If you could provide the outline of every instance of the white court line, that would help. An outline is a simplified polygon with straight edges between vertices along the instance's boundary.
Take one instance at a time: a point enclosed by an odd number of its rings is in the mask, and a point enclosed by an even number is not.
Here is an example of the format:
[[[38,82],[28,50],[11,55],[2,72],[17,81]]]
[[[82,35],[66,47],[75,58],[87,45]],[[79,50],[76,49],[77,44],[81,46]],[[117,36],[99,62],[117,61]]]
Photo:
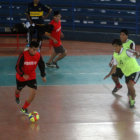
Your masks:
[[[62,73],[65,75],[74,75],[72,74],[81,75],[104,75],[104,73],[99,73],[101,72],[97,73],[95,72],[93,73]],[[17,74],[13,73],[8,73],[7,75],[8,75],[12,76]],[[52,73],[49,75],[55,75],[59,73],[57,73]],[[40,75],[40,73],[35,74],[38,75]]]

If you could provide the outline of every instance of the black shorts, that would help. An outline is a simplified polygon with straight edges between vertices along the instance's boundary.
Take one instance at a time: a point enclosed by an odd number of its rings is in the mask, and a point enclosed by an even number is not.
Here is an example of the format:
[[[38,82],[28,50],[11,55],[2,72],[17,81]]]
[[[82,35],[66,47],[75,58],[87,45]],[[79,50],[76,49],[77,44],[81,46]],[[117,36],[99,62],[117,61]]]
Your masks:
[[[37,89],[37,83],[36,79],[22,82],[23,81],[18,81],[16,78],[17,90],[21,90],[26,86],[31,87],[29,88]]]
[[[64,47],[62,45],[58,47],[53,47],[55,52],[55,53],[59,54],[57,53],[64,53],[65,51]]]
[[[124,74],[123,73],[120,68],[116,68],[116,72],[113,74],[112,75],[113,77],[117,77],[122,78]]]
[[[134,73],[127,77],[125,77],[125,82],[127,83],[131,80],[135,82],[133,83],[137,83],[137,82],[140,77],[140,71],[135,73]]]

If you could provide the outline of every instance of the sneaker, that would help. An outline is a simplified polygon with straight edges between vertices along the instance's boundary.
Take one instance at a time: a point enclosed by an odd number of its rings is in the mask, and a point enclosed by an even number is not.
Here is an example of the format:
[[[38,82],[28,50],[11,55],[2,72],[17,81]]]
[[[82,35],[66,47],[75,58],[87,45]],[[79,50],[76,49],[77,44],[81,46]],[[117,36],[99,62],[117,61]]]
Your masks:
[[[118,90],[122,88],[122,85],[118,86],[120,87],[115,86],[115,87],[112,91],[112,93],[116,93]]]
[[[20,104],[20,99],[16,97],[16,103],[19,104]]]
[[[58,62],[53,62],[52,64],[57,68],[59,68],[58,64],[56,63]]]
[[[29,109],[25,109],[21,108],[20,112],[26,115],[29,115],[28,110]]]
[[[46,65],[44,66],[48,67],[52,67],[54,66],[50,63],[46,63]]]
[[[59,68],[59,67],[56,63],[52,62],[54,63],[46,63],[45,67],[46,65],[46,69],[48,67],[55,68]]]
[[[135,104],[135,100],[129,100],[129,104],[130,108],[134,108]]]

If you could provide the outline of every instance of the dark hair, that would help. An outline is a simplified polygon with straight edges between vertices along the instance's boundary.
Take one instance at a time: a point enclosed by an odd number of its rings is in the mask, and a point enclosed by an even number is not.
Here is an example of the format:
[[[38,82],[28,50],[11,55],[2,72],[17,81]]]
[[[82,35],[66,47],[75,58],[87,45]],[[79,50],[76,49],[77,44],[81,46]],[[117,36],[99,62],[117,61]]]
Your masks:
[[[127,29],[123,29],[119,32],[121,33],[122,32],[126,34],[128,37],[128,33],[129,34]]]
[[[34,48],[32,47],[37,48],[39,47],[39,43],[35,41],[32,41],[30,44],[30,48]]]
[[[120,39],[114,39],[112,43],[112,45],[116,44],[117,45],[122,46],[122,43]]]
[[[58,11],[54,11],[53,14],[53,16],[56,16],[60,14],[60,12]]]

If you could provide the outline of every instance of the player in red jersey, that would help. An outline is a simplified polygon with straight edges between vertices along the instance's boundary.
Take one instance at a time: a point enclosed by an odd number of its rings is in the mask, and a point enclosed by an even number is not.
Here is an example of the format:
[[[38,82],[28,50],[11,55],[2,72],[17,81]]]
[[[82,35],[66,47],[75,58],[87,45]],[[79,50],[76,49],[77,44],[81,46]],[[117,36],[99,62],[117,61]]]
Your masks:
[[[54,67],[59,68],[59,66],[57,64],[58,61],[62,59],[66,56],[66,51],[62,45],[61,38],[65,37],[64,36],[61,30],[61,13],[60,15],[59,11],[54,11],[53,19],[50,23],[51,26],[52,24],[53,28],[51,32],[52,33],[46,32],[45,31],[45,35],[50,39],[50,45],[53,46],[54,49],[52,53],[50,58],[46,64],[49,68],[50,67],[56,66]]]
[[[39,43],[32,41],[30,45],[29,50],[25,51],[19,56],[16,66],[16,80],[17,88],[15,92],[16,103],[19,104],[20,102],[20,93],[21,91],[26,85],[31,88],[31,93],[29,97],[25,102],[25,103],[22,108],[21,111],[22,112],[27,115],[28,115],[28,111],[27,109],[30,104],[33,100],[36,94],[37,85],[36,78],[36,73],[35,71],[38,64],[41,74],[42,79],[45,83],[46,82],[45,65],[43,60],[39,52],[37,52],[39,47]]]

